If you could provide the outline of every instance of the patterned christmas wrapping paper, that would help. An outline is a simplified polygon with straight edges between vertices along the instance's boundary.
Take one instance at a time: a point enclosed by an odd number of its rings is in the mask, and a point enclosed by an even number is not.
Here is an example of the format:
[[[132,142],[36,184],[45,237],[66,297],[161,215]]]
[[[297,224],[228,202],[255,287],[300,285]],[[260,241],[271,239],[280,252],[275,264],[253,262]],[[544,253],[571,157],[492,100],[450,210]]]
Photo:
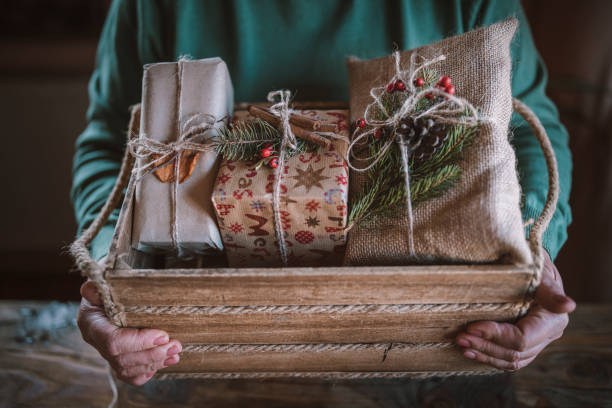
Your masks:
[[[344,158],[348,144],[341,140],[334,140],[330,148],[319,148],[318,152],[299,154],[287,159],[282,175],[280,209],[290,266],[316,266],[341,264],[346,237],[347,206],[348,200],[348,168]],[[275,230],[272,197],[275,170],[265,165],[256,170],[254,162],[222,161],[215,183],[212,198],[228,261],[230,267],[271,267],[282,266]],[[349,138],[348,110],[301,110],[297,114],[338,125],[338,134]],[[249,118],[248,111],[237,111],[233,120],[243,120]]]

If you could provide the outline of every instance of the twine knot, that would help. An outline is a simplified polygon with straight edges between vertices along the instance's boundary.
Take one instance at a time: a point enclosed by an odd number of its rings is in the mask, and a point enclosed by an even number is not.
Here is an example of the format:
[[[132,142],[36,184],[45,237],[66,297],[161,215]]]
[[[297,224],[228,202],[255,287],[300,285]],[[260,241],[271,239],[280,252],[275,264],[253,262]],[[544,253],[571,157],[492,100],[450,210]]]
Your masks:
[[[128,143],[129,152],[136,158],[143,160],[144,164],[140,165],[134,165],[132,172],[138,182],[146,175],[156,170],[174,163],[174,177],[171,200],[172,209],[171,230],[172,245],[179,251],[179,256],[181,255],[180,234],[178,223],[177,204],[178,191],[180,180],[180,162],[184,151],[201,152],[214,151],[214,147],[211,143],[214,137],[211,131],[216,129],[218,124],[227,122],[227,116],[219,119],[212,115],[205,113],[196,113],[179,122],[180,133],[176,141],[165,143],[150,138],[143,133],[136,138],[132,138]]]

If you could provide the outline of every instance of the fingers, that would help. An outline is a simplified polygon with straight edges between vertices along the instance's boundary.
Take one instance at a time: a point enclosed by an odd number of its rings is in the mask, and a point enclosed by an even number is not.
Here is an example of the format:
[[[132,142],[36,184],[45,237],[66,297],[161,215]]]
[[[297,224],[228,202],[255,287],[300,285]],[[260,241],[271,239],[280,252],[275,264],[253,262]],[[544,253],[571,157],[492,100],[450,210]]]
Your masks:
[[[142,385],[150,379],[158,369],[178,363],[180,359],[179,354],[182,350],[181,343],[175,340],[170,341],[167,333],[161,330],[153,329],[120,328],[112,324],[107,317],[102,306],[102,302],[92,281],[86,281],[81,288],[82,298],[77,320],[78,325],[85,341],[95,347],[102,356],[111,364],[119,379],[129,384],[137,386]]]
[[[561,278],[556,267],[550,259],[550,257],[546,256],[542,273],[542,280],[536,291],[535,298],[536,303],[542,306],[550,312],[559,314],[566,313],[570,313],[575,310],[576,305],[574,301],[565,294]]]
[[[483,338],[463,333],[457,336],[456,343],[464,348],[464,355],[469,358],[473,357],[466,352],[477,352],[490,357],[494,360],[498,360],[503,361],[503,364],[509,363],[513,363],[533,358],[549,343],[540,343],[531,348],[520,351],[504,347]],[[502,367],[500,362],[496,367],[503,369],[509,369],[510,366],[504,365]]]
[[[563,332],[569,321],[568,314],[575,309],[575,302],[564,293],[563,284],[560,276],[550,257],[546,256],[541,282],[536,292],[535,301],[526,316],[521,319],[515,324],[486,321],[475,322],[468,325],[465,333],[460,333],[456,339],[456,343],[463,347],[464,356],[486,363],[501,369],[513,371],[528,365],[549,343],[562,336]]]
[[[536,304],[529,313],[515,324],[507,323],[501,323],[490,321],[481,321],[472,323],[467,326],[466,333],[488,340],[505,348],[518,351],[524,351],[532,348],[541,343],[548,343],[553,340],[559,338],[562,334],[569,321],[567,314],[557,314],[551,313]]]
[[[478,360],[504,370],[516,370],[529,364],[549,343],[562,336],[564,330],[568,322],[567,314],[558,314],[552,313],[536,304],[525,317],[518,321],[516,325],[508,323],[501,323],[490,321],[475,322],[468,325],[465,333],[460,333],[456,339],[456,343],[463,347],[463,353],[465,357]]]
[[[528,365],[534,360],[536,356],[531,357],[514,361],[510,361],[499,359],[474,349],[467,349],[463,351],[464,355],[468,358],[477,360],[484,363],[488,364],[499,369],[507,371],[515,371]]]
[[[154,361],[148,364],[144,365],[139,365],[127,367],[123,367],[117,370],[121,376],[130,378],[138,376],[152,372],[156,372],[158,370],[171,365],[176,364],[180,361],[179,353],[166,358],[165,356],[163,360]]]
[[[485,339],[504,348],[518,351],[522,351],[530,348],[521,330],[515,325],[508,323],[500,323],[492,321],[478,321],[468,325],[466,329],[466,333],[475,337]]]
[[[82,299],[77,322],[83,336],[84,340],[93,346],[105,357],[112,356],[144,350],[168,343],[169,337],[167,333],[161,330],[151,329],[119,328],[111,323],[101,307],[97,306],[92,306],[86,299]]]
[[[80,293],[82,297],[86,299],[91,304],[95,306],[102,306],[102,302],[96,287],[92,281],[88,279],[87,281],[83,283],[80,289]]]
[[[160,369],[166,366],[178,363],[179,360],[178,355],[182,350],[181,344],[177,340],[173,340],[165,345],[156,347],[151,349],[137,352],[121,354],[112,358],[111,364],[116,371],[125,377],[132,377]]]
[[[131,353],[149,349],[161,345],[168,343],[169,337],[167,333],[163,331],[154,329],[118,328],[114,326],[114,330],[111,332],[102,333],[104,344],[104,348],[108,355],[112,356],[116,356],[127,353]]]

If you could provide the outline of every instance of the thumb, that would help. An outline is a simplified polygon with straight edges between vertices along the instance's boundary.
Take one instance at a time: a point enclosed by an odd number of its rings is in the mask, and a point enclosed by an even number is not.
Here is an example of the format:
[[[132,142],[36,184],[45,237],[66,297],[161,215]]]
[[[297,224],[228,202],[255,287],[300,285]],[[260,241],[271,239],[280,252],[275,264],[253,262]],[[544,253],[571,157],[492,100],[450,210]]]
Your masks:
[[[80,289],[80,293],[82,297],[86,299],[91,305],[96,306],[102,306],[103,303],[95,285],[94,282],[88,279],[87,281],[83,283]]]
[[[563,287],[560,281],[560,276],[552,262],[547,262],[544,266],[542,280],[536,291],[535,298],[536,302],[550,312],[558,314],[566,313],[570,313],[575,309],[576,305],[574,301],[570,297],[565,294]],[[554,276],[557,280],[553,279]]]

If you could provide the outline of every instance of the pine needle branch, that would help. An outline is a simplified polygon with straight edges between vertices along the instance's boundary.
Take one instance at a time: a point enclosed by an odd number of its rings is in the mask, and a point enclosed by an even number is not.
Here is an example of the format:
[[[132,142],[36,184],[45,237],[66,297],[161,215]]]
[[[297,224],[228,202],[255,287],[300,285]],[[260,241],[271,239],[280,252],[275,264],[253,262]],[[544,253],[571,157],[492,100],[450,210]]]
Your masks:
[[[215,149],[218,155],[227,160],[236,161],[251,161],[258,160],[261,150],[269,144],[272,151],[278,153],[280,149],[282,136],[281,132],[269,123],[258,118],[248,120],[240,121],[225,127],[218,128],[218,136],[214,142]],[[297,149],[288,152],[289,156],[308,151],[313,151],[317,149],[317,146],[298,138],[297,141]]]
[[[380,217],[402,216],[402,212],[397,210],[406,207],[406,192],[402,156],[395,141],[368,172],[368,181],[362,189],[361,194],[352,200],[349,213],[349,225],[374,225]],[[474,142],[479,133],[479,126],[453,125],[448,128],[443,144],[433,154],[422,161],[411,159],[409,163],[410,185],[410,197],[412,205],[416,206],[425,201],[440,196],[457,183],[461,176],[461,170],[458,164],[462,158],[463,151]],[[408,96],[403,92],[385,92],[380,98],[384,109],[377,108],[374,116],[379,120],[384,120],[397,112]],[[370,141],[368,156],[376,157],[385,146],[387,138],[396,136],[388,133],[386,137]],[[433,70],[423,70],[422,77],[426,87],[434,86],[440,77]],[[413,114],[427,109],[433,102],[424,98],[416,103]],[[393,131],[389,129],[384,130],[389,133]]]

